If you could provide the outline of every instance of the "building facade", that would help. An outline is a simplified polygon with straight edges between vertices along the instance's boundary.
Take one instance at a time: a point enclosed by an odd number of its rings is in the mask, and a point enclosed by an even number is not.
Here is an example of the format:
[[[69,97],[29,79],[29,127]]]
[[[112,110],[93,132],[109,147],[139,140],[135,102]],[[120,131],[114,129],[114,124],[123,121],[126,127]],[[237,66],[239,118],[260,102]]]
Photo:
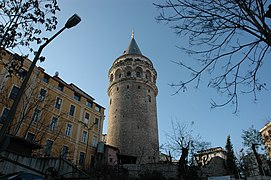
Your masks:
[[[265,147],[265,148],[270,159],[271,159],[271,122],[267,123],[260,131],[260,133],[262,137]]]
[[[102,130],[104,118],[104,108],[95,102],[95,99],[72,83],[68,84],[60,78],[57,72],[53,77],[46,73],[45,70],[39,67],[35,67],[24,94],[17,109],[16,116],[9,128],[9,134],[15,136],[40,144],[43,148],[36,151],[32,155],[44,157],[60,157],[65,158],[77,165],[84,167],[89,166],[96,152],[96,147],[102,136]],[[0,128],[4,122],[13,102],[16,97],[17,93],[31,63],[29,59],[24,59],[23,67],[17,75],[13,74],[10,78],[7,68],[0,64],[0,91],[1,95],[0,104],[0,111],[1,115],[0,124]],[[4,58],[8,65],[12,60],[13,54],[7,52]]]
[[[195,156],[197,162],[199,166],[204,166],[210,162],[212,158],[217,157],[222,158],[220,159],[226,160],[227,158],[226,151],[221,147],[214,147],[216,148],[211,148],[197,152],[197,154]]]
[[[110,81],[108,89],[109,103],[108,126],[107,138],[106,143],[111,146],[116,147],[120,150],[121,157],[130,157],[134,160],[136,157],[136,163],[148,163],[157,162],[159,153],[157,115],[156,98],[158,91],[156,84],[157,73],[150,59],[149,59],[142,54],[132,34],[132,38],[128,47],[121,56],[116,59],[110,69],[108,74]]]

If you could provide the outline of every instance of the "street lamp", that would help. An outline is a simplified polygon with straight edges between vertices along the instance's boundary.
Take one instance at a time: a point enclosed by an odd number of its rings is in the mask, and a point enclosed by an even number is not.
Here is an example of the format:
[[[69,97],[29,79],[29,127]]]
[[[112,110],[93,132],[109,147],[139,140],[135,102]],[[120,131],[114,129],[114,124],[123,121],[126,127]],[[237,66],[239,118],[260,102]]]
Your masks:
[[[15,116],[17,109],[19,103],[26,88],[28,82],[35,66],[37,62],[40,58],[40,55],[43,49],[54,39],[61,33],[66,29],[68,29],[77,25],[81,20],[81,18],[76,14],[74,14],[74,15],[70,17],[63,28],[61,29],[56,33],[49,39],[45,41],[45,43],[41,45],[36,53],[34,58],[29,68],[25,78],[14,101],[6,119],[4,122],[2,127],[0,131],[0,152],[4,151],[8,145],[9,143],[9,138],[7,135],[7,131],[9,126],[12,122],[15,117]]]

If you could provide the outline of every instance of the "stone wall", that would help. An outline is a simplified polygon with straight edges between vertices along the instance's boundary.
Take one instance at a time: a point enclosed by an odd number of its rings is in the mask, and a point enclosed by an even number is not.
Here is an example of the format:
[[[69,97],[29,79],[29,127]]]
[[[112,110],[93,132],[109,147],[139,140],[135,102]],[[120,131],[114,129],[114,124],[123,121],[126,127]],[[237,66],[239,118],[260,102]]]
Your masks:
[[[178,174],[177,165],[169,164],[127,164],[123,165],[123,168],[127,169],[129,174],[129,178],[139,178],[141,174],[154,172],[158,172],[168,179],[173,178],[171,179],[176,179],[176,178]]]
[[[109,72],[110,84],[108,90],[108,94],[110,98],[109,106],[108,119],[107,144],[116,147],[120,150],[120,154],[137,157],[137,163],[143,164],[144,163],[153,163],[158,161],[159,146],[158,139],[157,115],[156,98],[158,91],[155,80],[157,75],[155,70],[151,64],[151,61],[142,55],[126,55],[117,59],[114,63]]]

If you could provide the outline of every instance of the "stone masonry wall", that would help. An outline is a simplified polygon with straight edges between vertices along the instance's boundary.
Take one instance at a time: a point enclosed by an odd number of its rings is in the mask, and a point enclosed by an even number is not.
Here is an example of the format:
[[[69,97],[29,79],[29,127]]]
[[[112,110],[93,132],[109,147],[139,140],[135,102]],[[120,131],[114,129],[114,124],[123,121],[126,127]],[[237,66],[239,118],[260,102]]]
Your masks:
[[[109,76],[113,78],[108,89],[108,93],[110,98],[109,109],[107,143],[120,149],[120,153],[125,155],[136,156],[138,163],[148,163],[158,161],[158,137],[157,116],[156,103],[157,87],[151,78],[147,79],[146,71],[151,72],[152,77],[156,72],[153,70],[145,67],[145,61],[140,62],[136,62],[124,63],[120,66],[114,67],[114,66],[110,69]],[[140,77],[136,77],[136,69],[141,69],[142,71]],[[131,75],[127,76],[127,67],[131,73]],[[117,74],[121,72],[121,75]]]

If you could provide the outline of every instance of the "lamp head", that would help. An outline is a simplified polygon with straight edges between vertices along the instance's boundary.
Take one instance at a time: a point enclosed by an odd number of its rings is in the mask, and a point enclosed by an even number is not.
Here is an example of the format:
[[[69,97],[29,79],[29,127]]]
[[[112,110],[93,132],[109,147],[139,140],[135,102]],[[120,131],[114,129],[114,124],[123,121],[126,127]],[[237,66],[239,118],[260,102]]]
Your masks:
[[[76,14],[75,14],[69,18],[65,25],[65,28],[69,28],[68,29],[77,25],[81,20],[81,18]]]

